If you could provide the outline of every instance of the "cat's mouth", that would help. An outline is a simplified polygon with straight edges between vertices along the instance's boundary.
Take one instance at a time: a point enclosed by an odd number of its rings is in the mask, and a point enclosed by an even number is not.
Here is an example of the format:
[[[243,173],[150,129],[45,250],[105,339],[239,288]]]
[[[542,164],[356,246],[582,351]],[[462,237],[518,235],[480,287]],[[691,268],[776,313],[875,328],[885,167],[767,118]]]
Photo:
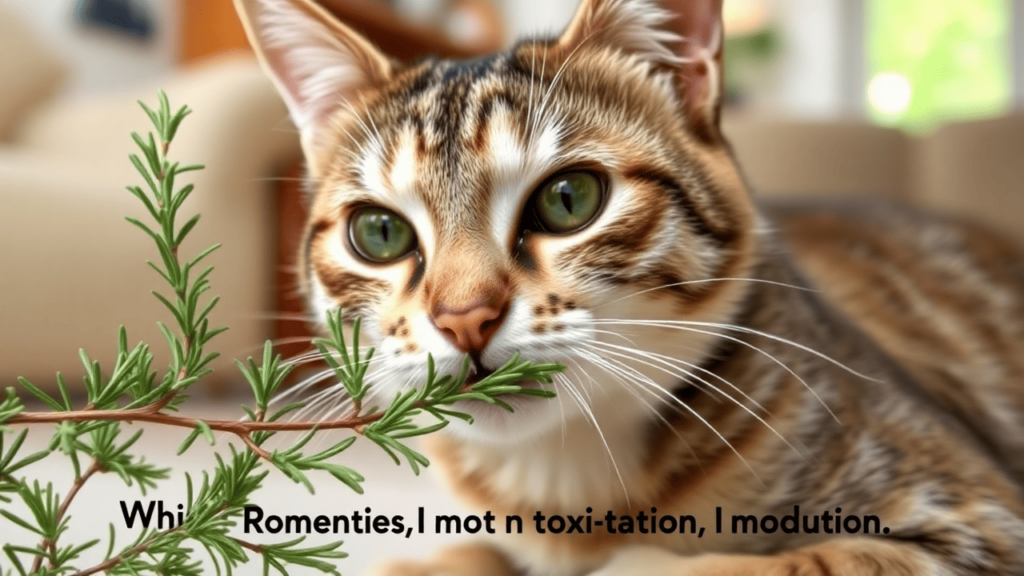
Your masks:
[[[471,358],[473,365],[473,370],[466,380],[466,385],[475,385],[495,372],[495,370],[486,368],[482,363],[478,355],[474,354]]]
[[[497,369],[493,369],[487,368],[482,364],[478,358],[472,357],[473,369],[471,374],[466,378],[465,385],[472,386],[482,381],[496,372]],[[539,383],[534,380],[525,379],[506,383],[510,385],[517,385],[526,388],[531,388],[538,387]]]
[[[466,380],[466,385],[474,385],[478,383],[494,373],[494,370],[487,369],[478,367],[476,371],[468,376]]]

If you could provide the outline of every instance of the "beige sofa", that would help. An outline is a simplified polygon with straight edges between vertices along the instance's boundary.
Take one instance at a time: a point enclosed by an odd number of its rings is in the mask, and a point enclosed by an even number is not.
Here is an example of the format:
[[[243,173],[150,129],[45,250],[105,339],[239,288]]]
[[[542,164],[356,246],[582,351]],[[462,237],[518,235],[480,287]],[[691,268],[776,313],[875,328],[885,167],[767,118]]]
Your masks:
[[[173,150],[174,159],[207,164],[207,170],[195,176],[196,191],[187,209],[202,213],[203,220],[184,251],[191,252],[220,241],[225,247],[214,257],[213,293],[223,296],[213,320],[232,328],[217,341],[224,368],[230,358],[252,353],[270,333],[275,219],[270,198],[274,175],[299,156],[298,142],[279,99],[251,59],[225,60],[185,71],[135,90],[71,102],[54,96],[63,68],[19,27],[12,27],[0,13],[0,386],[10,384],[19,373],[44,384],[52,383],[54,371],[79,374],[77,351],[81,346],[101,361],[110,362],[118,324],[127,324],[131,340],[144,339],[161,348],[154,320],[169,318],[148,292],[162,283],[142,262],[157,257],[150,242],[121,218],[127,214],[143,217],[142,209],[123,187],[139,180],[125,157],[132,149],[129,131],[147,130],[147,120],[133,103],[138,98],[153,102],[157,86],[166,89],[174,103],[188,103],[196,112],[185,123]],[[753,185],[761,195],[882,196],[958,212],[989,222],[1024,241],[1020,220],[1024,219],[1024,116],[950,125],[923,139],[857,122],[810,123],[728,116],[725,127]],[[235,375],[233,367],[220,373]]]
[[[916,136],[859,122],[810,122],[727,117],[724,128],[744,169],[757,192],[766,196],[846,196],[891,198],[960,215],[987,223],[1024,244],[1024,127],[1024,114],[1018,113],[995,119],[947,124],[928,135]]]
[[[218,366],[226,367],[231,357],[251,353],[269,333],[269,309],[273,296],[273,218],[270,194],[277,184],[272,178],[298,159],[301,151],[283,105],[257,66],[250,58],[225,59],[177,73],[136,89],[73,100],[58,95],[64,68],[20,26],[11,25],[11,17],[0,14],[0,386],[9,385],[20,374],[44,385],[53,383],[55,371],[79,375],[78,349],[82,347],[109,367],[120,323],[128,327],[130,340],[147,340],[163,355],[163,342],[154,321],[171,319],[148,291],[165,286],[144,261],[159,258],[151,241],[122,218],[126,215],[148,217],[124,186],[141,182],[127,158],[135,150],[129,132],[149,130],[149,121],[135,101],[155,102],[157,88],[165,89],[174,105],[187,104],[195,110],[182,126],[171,151],[172,158],[208,166],[192,176],[196,188],[185,211],[202,213],[202,220],[182,249],[186,255],[219,241],[224,247],[209,260],[216,265],[211,293],[223,296],[213,321],[232,328],[216,340],[217,346],[225,355]]]

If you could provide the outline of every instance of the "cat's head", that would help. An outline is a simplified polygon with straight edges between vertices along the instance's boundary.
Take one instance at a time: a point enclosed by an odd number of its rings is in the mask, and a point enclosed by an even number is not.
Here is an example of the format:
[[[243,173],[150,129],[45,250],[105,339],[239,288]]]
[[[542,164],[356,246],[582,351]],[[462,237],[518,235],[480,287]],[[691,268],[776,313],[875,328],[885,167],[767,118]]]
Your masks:
[[[753,257],[755,216],[745,185],[719,130],[722,78],[721,0],[585,0],[565,32],[558,38],[523,41],[505,53],[464,62],[431,59],[406,65],[393,60],[309,0],[236,0],[257,54],[280,91],[299,130],[311,177],[311,213],[301,259],[306,291],[318,318],[336,306],[362,318],[363,333],[378,350],[369,378],[386,391],[422,379],[428,352],[442,371],[456,372],[467,352],[481,372],[500,367],[516,350],[530,360],[564,362],[570,369],[555,381],[560,400],[518,400],[512,416],[483,404],[463,405],[478,421],[467,433],[494,439],[523,438],[581,413],[645,411],[693,365],[704,360],[714,329],[679,331],[676,320],[715,322],[732,315],[746,283],[715,280],[746,276]]]

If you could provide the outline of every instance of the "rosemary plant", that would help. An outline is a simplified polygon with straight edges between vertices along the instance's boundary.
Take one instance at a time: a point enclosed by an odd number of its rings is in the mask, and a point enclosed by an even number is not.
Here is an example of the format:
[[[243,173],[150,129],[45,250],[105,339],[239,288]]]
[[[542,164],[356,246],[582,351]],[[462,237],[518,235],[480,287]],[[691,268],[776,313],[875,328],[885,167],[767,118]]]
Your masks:
[[[164,370],[154,368],[154,355],[146,342],[130,346],[125,328],[119,329],[115,364],[106,372],[82,350],[85,399],[77,404],[62,374],[56,376],[58,395],[53,396],[25,379],[18,379],[23,390],[50,409],[29,412],[15,388],[7,388],[0,402],[0,514],[10,524],[2,530],[23,529],[39,541],[34,547],[4,544],[2,549],[10,567],[0,570],[2,576],[120,574],[156,574],[186,576],[204,573],[195,551],[204,548],[219,575],[259,555],[266,575],[273,569],[284,576],[291,564],[338,575],[335,561],[346,556],[339,543],[303,547],[304,537],[267,545],[248,542],[231,535],[244,510],[273,467],[313,493],[313,473],[323,472],[362,494],[364,478],[357,472],[332,460],[362,435],[380,446],[398,465],[404,459],[416,474],[429,461],[406,443],[407,439],[438,431],[455,418],[473,420],[452,406],[459,399],[477,399],[512,410],[499,396],[513,394],[552,397],[554,392],[521,386],[520,381],[552,382],[551,376],[564,367],[519,360],[518,354],[482,381],[467,385],[468,357],[458,375],[438,375],[430,358],[424,385],[401,392],[384,408],[362,405],[370,385],[365,376],[373,351],[360,355],[358,319],[353,327],[353,343],[346,343],[340,309],[327,318],[328,336],[313,342],[352,400],[350,412],[329,421],[295,421],[284,418],[303,406],[300,401],[272,410],[274,399],[293,366],[273,353],[271,342],[266,342],[261,360],[235,361],[252,389],[253,399],[238,420],[201,420],[179,412],[192,387],[211,372],[210,364],[218,355],[206,346],[226,328],[211,326],[209,316],[219,298],[207,298],[213,267],[202,263],[219,246],[213,246],[184,261],[178,250],[199,221],[198,214],[179,224],[180,209],[193,190],[192,183],[178,188],[177,177],[204,167],[168,161],[169,148],[189,108],[173,111],[163,91],[155,110],[140,102],[156,130],[145,137],[131,134],[141,153],[129,155],[145,184],[127,188],[148,210],[152,223],[126,218],[155,243],[161,260],[147,263],[166,281],[168,292],[153,294],[173,315],[174,327],[158,323],[172,357]],[[107,538],[71,544],[61,540],[71,520],[69,511],[82,486],[95,475],[113,473],[145,494],[172,473],[131,452],[143,429],[128,435],[121,424],[144,422],[189,429],[177,453],[182,455],[201,435],[213,446],[215,431],[230,433],[244,445],[216,453],[216,466],[197,479],[185,474],[187,492],[184,523],[169,529],[143,529],[132,541],[119,546],[112,523]],[[30,465],[58,453],[69,460],[74,472],[74,483],[61,494],[52,484],[24,476]],[[55,424],[52,439],[45,450],[28,454],[21,452],[30,425]],[[356,433],[316,453],[304,450],[314,435],[343,427]],[[307,432],[286,450],[266,449],[267,440],[283,430]],[[82,553],[97,547],[106,550],[98,564],[82,566]],[[10,505],[18,500],[30,513],[17,515]],[[419,425],[420,414],[430,414],[437,422]]]

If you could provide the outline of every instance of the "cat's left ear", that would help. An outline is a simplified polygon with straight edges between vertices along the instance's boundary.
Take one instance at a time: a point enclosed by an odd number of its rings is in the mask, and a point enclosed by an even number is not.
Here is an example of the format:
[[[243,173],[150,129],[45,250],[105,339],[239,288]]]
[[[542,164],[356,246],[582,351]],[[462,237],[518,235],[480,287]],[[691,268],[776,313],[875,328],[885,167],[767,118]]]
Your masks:
[[[619,50],[659,64],[668,65],[678,71],[679,94],[687,120],[694,130],[704,133],[717,133],[723,93],[723,51],[722,0],[583,0],[572,21],[558,41],[559,48],[570,52],[590,43]]]
[[[261,63],[281,94],[300,133],[303,149],[311,170],[316,174],[321,157],[330,152],[327,145],[332,134],[331,116],[350,101],[356,101],[360,92],[383,86],[392,74],[392,63],[365,38],[338,21],[312,0],[234,0],[249,40]]]

